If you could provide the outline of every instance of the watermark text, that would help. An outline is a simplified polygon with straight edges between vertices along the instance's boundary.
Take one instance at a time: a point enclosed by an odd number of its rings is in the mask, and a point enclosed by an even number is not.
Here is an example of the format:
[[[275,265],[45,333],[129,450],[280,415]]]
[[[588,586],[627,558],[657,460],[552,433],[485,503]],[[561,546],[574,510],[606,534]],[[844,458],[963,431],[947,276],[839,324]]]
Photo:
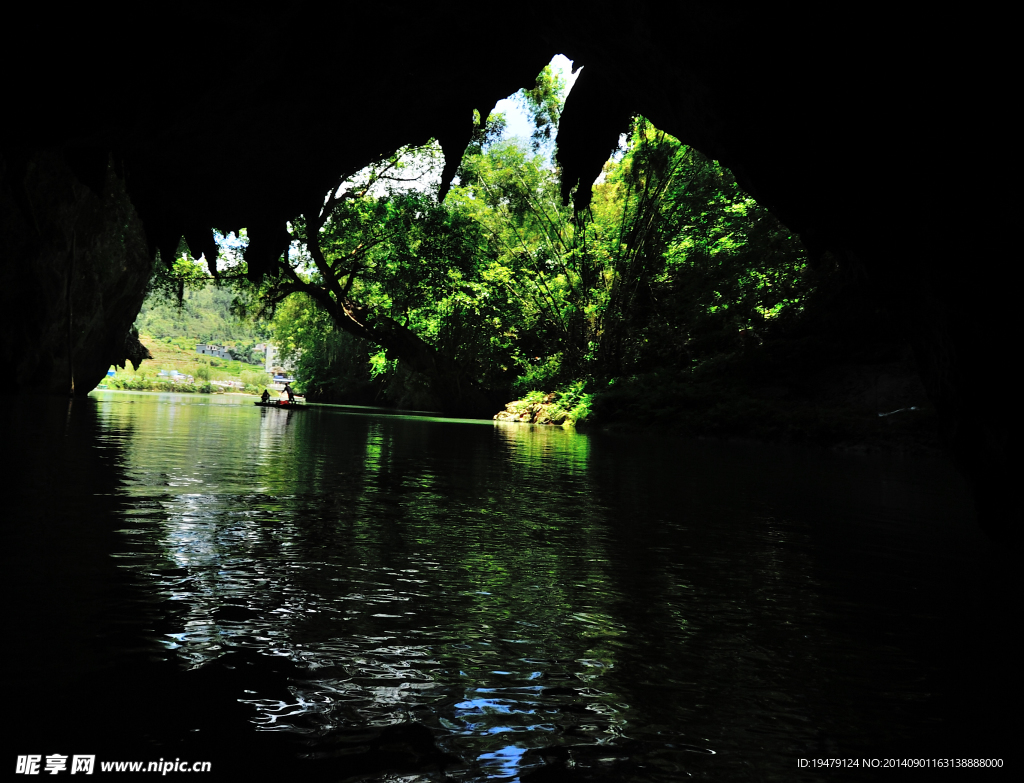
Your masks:
[[[169,773],[210,772],[212,768],[212,761],[189,761],[178,758],[171,760],[162,758],[156,761],[97,761],[95,755],[65,755],[56,753],[47,755],[39,754],[18,755],[16,761],[16,774],[29,775],[47,774],[54,775],[63,773],[93,775],[96,771],[107,772],[157,773],[163,776]]]

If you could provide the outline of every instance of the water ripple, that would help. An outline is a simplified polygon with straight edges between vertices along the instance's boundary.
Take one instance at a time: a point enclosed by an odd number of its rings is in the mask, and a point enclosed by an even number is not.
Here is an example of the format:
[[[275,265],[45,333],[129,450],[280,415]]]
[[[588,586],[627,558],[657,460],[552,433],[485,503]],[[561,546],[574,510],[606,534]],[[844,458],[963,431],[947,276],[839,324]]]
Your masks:
[[[380,732],[425,725],[438,751],[462,760],[452,773],[459,780],[514,779],[545,766],[626,780],[668,780],[717,768],[722,778],[784,780],[792,758],[820,745],[822,734],[855,740],[884,713],[892,733],[914,720],[927,692],[898,686],[918,665],[906,646],[855,631],[856,624],[887,622],[887,606],[831,596],[831,574],[820,567],[808,517],[766,508],[756,475],[737,463],[711,470],[715,455],[690,460],[551,428],[511,427],[308,411],[297,418],[228,405],[116,406],[103,407],[106,432],[127,450],[117,563],[164,607],[154,639],[187,671],[231,671],[235,698],[254,730],[303,737],[305,758],[375,758],[382,747],[410,748],[419,740]],[[771,753],[751,750],[767,740],[771,738]]]

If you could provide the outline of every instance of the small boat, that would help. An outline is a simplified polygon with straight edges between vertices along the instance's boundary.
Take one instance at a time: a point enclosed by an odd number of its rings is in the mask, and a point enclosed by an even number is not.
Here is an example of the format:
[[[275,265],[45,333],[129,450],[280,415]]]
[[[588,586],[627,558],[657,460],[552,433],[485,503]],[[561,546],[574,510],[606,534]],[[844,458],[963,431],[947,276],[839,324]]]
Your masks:
[[[275,400],[264,402],[255,400],[254,405],[261,407],[279,408],[286,410],[302,410],[307,406],[303,403],[291,402],[282,402]]]

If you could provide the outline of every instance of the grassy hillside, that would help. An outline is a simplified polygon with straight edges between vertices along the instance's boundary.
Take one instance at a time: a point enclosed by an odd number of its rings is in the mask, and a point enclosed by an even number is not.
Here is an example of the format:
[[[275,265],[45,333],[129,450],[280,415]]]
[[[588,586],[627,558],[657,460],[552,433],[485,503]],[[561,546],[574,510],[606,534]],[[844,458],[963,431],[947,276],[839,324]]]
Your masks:
[[[135,325],[139,332],[141,341],[154,357],[135,370],[130,367],[116,370],[115,377],[105,380],[104,387],[137,390],[147,389],[212,393],[230,390],[215,383],[229,381],[243,384],[246,392],[260,394],[270,379],[264,371],[263,352],[255,350],[255,345],[266,339],[251,326],[238,320],[231,311],[233,294],[212,284],[195,291],[186,290],[180,303],[154,291],[145,300]],[[199,343],[210,343],[226,346],[235,356],[248,361],[220,359],[196,354],[195,346]],[[193,376],[193,382],[161,376],[160,371],[176,371],[185,376]]]
[[[115,377],[107,380],[106,387],[137,390],[162,389],[181,391],[211,392],[226,391],[210,381],[234,381],[244,383],[246,393],[260,394],[270,380],[263,367],[235,360],[220,359],[196,354],[193,343],[190,350],[182,347],[180,338],[169,338],[159,339],[151,335],[141,334],[140,339],[154,357],[146,361],[136,370],[129,366],[123,369],[115,368]],[[161,370],[174,371],[193,376],[194,383],[187,385],[180,382],[172,383],[159,375]]]
[[[263,355],[254,351],[256,343],[266,342],[267,335],[259,333],[253,326],[237,319],[231,311],[234,295],[228,290],[210,284],[197,291],[185,290],[180,304],[157,292],[151,293],[144,302],[135,325],[141,335],[147,335],[156,340],[165,342],[170,341],[186,351],[193,352],[196,343],[211,343],[228,347],[238,357],[257,364],[262,363]]]

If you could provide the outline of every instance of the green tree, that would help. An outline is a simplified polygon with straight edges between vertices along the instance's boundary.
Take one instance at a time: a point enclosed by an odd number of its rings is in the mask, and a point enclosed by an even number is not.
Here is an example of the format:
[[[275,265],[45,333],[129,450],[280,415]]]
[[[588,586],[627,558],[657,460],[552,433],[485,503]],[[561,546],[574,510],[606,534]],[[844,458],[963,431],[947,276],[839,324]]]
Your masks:
[[[421,177],[423,171],[439,163],[436,147],[404,150],[334,189],[323,204],[294,219],[290,229],[299,250],[281,259],[275,273],[258,293],[264,306],[275,307],[298,292],[320,307],[338,329],[382,347],[389,360],[400,360],[408,370],[426,377],[440,409],[484,416],[495,405],[468,364],[465,306],[474,302],[477,294],[470,282],[478,245],[474,223],[438,204],[434,194],[398,189],[393,184]],[[451,355],[443,350],[444,345],[463,346],[462,355]]]
[[[490,298],[505,301],[501,313],[516,341],[509,349],[522,370],[530,362],[542,362],[555,353],[563,355],[568,373],[580,368],[588,338],[582,320],[588,298],[587,269],[580,266],[584,257],[577,241],[578,222],[574,222],[571,209],[561,206],[556,171],[545,167],[542,157],[531,154],[517,138],[492,144],[465,158],[460,173],[461,187],[454,189],[448,200],[449,208],[467,216],[483,229],[488,251],[478,267],[481,284],[487,286]]]
[[[531,145],[534,152],[539,152],[553,140],[556,134],[564,101],[566,84],[560,73],[549,64],[544,67],[531,88],[520,90],[516,97],[522,104],[532,119],[533,129],[531,135]]]
[[[338,388],[340,367],[353,378],[352,363],[369,365],[369,376],[424,379],[434,398],[424,404],[457,413],[489,414],[507,388],[535,383],[560,384],[588,377],[615,377],[666,362],[686,367],[706,353],[735,347],[739,338],[787,310],[798,309],[805,289],[804,254],[798,239],[740,189],[729,171],[637,117],[629,130],[627,148],[608,162],[589,211],[578,215],[560,203],[558,174],[537,151],[557,121],[563,84],[548,71],[522,96],[539,130],[531,142],[501,139],[505,118],[495,114],[476,131],[445,203],[438,204],[435,189],[409,189],[408,184],[442,167],[436,144],[403,150],[338,185],[325,199],[292,221],[293,249],[250,297],[265,312],[279,311],[274,328],[283,349],[299,357],[311,388]],[[376,348],[358,348],[353,338],[366,341]]]
[[[297,294],[288,298],[277,308],[272,325],[275,343],[283,358],[293,363],[298,381],[297,388],[310,399],[315,400],[363,403],[372,401],[378,389],[371,389],[372,383],[370,368],[371,345],[338,329],[326,311],[305,295]]]
[[[597,365],[603,375],[612,376],[643,369],[646,365],[688,362],[703,350],[718,350],[738,346],[738,335],[763,327],[766,321],[789,308],[798,308],[806,290],[806,254],[798,238],[739,188],[731,172],[637,116],[624,157],[607,165],[604,181],[596,186],[592,210],[594,237],[605,265],[599,277],[604,289],[597,332],[600,345]]]

